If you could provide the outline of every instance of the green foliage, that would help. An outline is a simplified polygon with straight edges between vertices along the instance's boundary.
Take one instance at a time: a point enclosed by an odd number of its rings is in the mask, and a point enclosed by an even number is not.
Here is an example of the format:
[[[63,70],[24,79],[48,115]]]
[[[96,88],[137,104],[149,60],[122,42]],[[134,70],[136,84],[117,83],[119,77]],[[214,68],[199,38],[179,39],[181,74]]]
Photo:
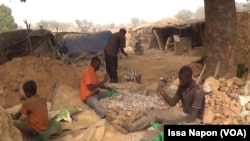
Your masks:
[[[194,15],[192,11],[183,9],[184,10],[179,11],[177,15],[175,15],[175,18],[183,20],[191,20],[193,16]]]
[[[236,73],[237,77],[242,78],[243,75],[247,72],[248,72],[248,68],[244,65],[246,64],[239,63],[241,64],[237,64],[237,75]]]
[[[12,13],[11,9],[3,4],[1,4],[0,7],[0,32],[2,32],[15,29],[17,28],[17,24],[14,21],[14,19],[11,14]]]

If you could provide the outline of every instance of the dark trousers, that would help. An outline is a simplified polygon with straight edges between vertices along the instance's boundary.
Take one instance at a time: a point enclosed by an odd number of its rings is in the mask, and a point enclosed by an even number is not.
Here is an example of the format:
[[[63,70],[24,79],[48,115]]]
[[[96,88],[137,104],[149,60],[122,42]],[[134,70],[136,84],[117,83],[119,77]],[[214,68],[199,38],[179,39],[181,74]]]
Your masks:
[[[109,74],[110,78],[110,82],[113,83],[118,83],[118,77],[117,73],[118,63],[118,56],[114,56],[106,55],[105,53],[105,60],[106,68],[106,72]]]
[[[21,120],[17,120],[13,122],[15,123],[13,123],[15,127],[19,129],[22,133],[28,134],[32,134],[36,133],[36,131],[32,129],[30,124],[27,118],[25,118]]]

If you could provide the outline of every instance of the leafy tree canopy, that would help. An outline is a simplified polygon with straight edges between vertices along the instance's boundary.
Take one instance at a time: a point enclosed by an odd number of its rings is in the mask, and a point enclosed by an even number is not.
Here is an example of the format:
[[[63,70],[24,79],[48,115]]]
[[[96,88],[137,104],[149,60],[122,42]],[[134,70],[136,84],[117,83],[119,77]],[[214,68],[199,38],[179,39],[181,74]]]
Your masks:
[[[10,30],[17,29],[17,25],[14,21],[14,19],[12,15],[11,16],[12,12],[11,9],[3,4],[1,4],[0,7],[0,32],[2,32]]]

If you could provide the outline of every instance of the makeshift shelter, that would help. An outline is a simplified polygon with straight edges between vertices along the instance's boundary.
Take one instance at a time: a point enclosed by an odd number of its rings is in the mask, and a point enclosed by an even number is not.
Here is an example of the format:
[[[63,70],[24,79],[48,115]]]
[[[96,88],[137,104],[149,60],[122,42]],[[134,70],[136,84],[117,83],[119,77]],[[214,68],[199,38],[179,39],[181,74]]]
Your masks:
[[[192,48],[197,47],[201,47],[203,44],[203,36],[205,25],[205,20],[203,19],[199,19],[187,21],[184,21],[176,19],[166,19],[161,21],[149,24],[141,25],[133,29],[132,32],[134,38],[140,38],[145,41],[148,41],[148,47],[146,48],[159,47],[160,50],[164,50],[166,44],[167,38],[172,36],[175,34],[179,35],[180,39],[186,44],[190,43],[189,47]]]
[[[87,53],[94,53],[99,51],[103,51],[108,40],[112,33],[111,31],[99,31],[101,32],[87,33],[69,33],[64,35],[62,43],[59,49],[59,52],[62,52],[63,48],[66,47],[68,48],[68,55],[74,55],[79,54],[84,52]]]
[[[38,30],[34,30],[28,29],[30,30],[23,29],[19,29],[21,30],[16,30],[4,32],[0,33],[0,64],[2,64],[16,57],[21,57],[29,55],[37,56],[41,56],[55,58],[55,47],[56,43],[53,35],[50,31],[43,29]]]

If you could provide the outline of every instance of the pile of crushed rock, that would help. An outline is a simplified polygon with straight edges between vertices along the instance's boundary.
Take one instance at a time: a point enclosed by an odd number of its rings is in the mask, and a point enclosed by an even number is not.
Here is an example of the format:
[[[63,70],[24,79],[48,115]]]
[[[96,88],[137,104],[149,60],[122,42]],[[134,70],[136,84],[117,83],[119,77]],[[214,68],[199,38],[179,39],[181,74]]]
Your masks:
[[[239,78],[235,77],[226,79],[227,78],[223,78],[217,79],[210,77],[205,80],[205,82],[202,86],[206,94],[206,108],[204,117],[203,124],[249,124],[250,122],[250,82],[243,78]],[[101,101],[104,106],[112,116],[113,123],[114,123],[120,126],[130,123],[141,117],[145,115],[154,108],[156,108],[169,107],[160,97],[156,97],[152,95],[145,96],[145,93],[138,88],[136,91],[138,93],[125,92],[123,98],[108,98]],[[169,89],[171,89],[172,93],[172,97],[178,86],[178,78],[170,82],[166,89],[170,92]],[[156,87],[150,90],[153,91],[156,93]],[[151,89],[149,88],[143,88],[146,89]]]

